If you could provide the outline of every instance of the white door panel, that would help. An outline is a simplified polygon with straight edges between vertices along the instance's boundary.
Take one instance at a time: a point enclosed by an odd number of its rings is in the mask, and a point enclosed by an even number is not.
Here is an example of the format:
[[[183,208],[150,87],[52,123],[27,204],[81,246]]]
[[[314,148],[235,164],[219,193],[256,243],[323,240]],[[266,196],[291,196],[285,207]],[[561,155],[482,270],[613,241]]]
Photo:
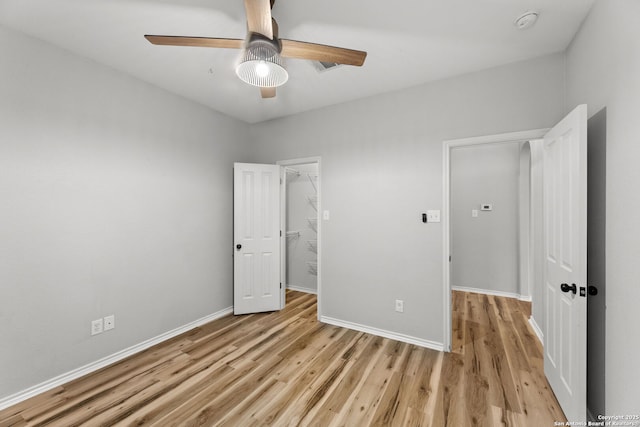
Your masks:
[[[544,357],[545,373],[568,419],[578,421],[586,419],[586,221],[587,144],[586,135],[587,115],[585,105],[580,105],[551,130],[544,137],[544,210],[545,290],[546,330],[544,334]]]
[[[280,166],[270,165],[234,163],[234,314],[241,314],[277,310],[281,309],[280,260]]]

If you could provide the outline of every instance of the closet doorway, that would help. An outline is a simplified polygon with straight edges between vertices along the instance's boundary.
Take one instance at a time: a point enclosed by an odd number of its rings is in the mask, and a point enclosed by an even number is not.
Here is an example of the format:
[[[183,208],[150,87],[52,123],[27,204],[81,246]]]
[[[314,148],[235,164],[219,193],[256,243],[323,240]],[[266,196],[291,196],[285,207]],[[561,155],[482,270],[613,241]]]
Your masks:
[[[318,317],[321,312],[320,284],[321,232],[320,208],[321,204],[320,181],[320,157],[307,158],[277,161],[278,165],[282,166],[281,228],[283,232],[281,248],[281,278],[287,289],[318,295]]]

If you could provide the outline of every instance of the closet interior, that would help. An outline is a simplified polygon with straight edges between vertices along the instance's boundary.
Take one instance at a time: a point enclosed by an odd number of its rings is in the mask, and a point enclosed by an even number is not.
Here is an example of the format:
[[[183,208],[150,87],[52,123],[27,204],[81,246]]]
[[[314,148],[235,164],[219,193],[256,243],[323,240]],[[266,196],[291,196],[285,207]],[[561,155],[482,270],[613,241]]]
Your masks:
[[[287,245],[286,252],[286,286],[291,289],[317,293],[318,248],[318,163],[313,163],[286,166],[286,238]]]

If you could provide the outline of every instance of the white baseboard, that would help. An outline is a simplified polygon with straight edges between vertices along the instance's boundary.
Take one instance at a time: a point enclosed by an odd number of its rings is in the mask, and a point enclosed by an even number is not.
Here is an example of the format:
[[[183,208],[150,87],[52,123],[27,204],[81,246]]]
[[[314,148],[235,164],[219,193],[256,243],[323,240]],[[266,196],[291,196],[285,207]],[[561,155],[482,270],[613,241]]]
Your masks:
[[[541,343],[544,343],[543,336],[544,338],[542,331],[539,326],[535,320],[533,316],[530,316],[528,321]]]
[[[162,334],[125,349],[53,378],[14,394],[0,399],[0,411],[32,397],[67,383],[73,380],[96,371],[130,356],[197,327],[225,316],[233,312],[233,307],[229,307]]]
[[[444,347],[442,343],[426,340],[410,336],[380,329],[360,324],[337,319],[325,316],[321,316],[319,320],[324,323],[327,323],[332,325],[367,333],[378,336],[427,348],[439,351],[443,351]]]
[[[523,301],[531,302],[531,296],[524,296],[517,293],[506,292],[504,291],[489,290],[470,287],[456,286],[451,286],[451,290],[459,291],[476,293],[488,295],[504,297],[513,298]]]
[[[313,294],[317,295],[317,290],[312,289],[293,285],[286,285],[286,288],[294,291],[305,292],[303,293]]]

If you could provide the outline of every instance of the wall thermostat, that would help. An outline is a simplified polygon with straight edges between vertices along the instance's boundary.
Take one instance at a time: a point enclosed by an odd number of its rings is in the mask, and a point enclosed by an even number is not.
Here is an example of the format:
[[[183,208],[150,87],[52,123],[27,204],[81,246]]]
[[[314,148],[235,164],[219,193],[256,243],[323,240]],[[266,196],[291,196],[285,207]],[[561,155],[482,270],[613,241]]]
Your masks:
[[[484,211],[492,211],[492,204],[481,204],[481,210]]]

